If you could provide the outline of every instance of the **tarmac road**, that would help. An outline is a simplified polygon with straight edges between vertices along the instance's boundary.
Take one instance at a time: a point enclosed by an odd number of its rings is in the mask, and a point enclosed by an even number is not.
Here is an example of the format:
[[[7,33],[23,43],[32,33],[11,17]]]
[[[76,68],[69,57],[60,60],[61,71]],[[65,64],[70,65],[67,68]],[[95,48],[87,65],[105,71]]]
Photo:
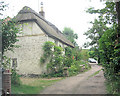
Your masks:
[[[95,64],[91,63],[92,68],[90,68],[92,69],[84,73],[80,74],[76,75],[78,76],[69,77],[60,81],[55,83],[55,84],[48,87],[39,94],[106,94],[106,91],[104,83],[105,80],[103,74],[102,67]],[[94,73],[98,71],[101,70],[99,73],[93,76]]]

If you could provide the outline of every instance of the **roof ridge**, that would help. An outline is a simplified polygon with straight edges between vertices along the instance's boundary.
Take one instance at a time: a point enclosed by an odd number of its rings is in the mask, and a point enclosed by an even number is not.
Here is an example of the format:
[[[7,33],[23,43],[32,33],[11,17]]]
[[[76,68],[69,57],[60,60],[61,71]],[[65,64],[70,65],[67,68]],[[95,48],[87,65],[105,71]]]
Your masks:
[[[51,32],[46,32],[60,40],[61,41],[69,45],[74,46],[63,34],[55,25],[48,21],[44,18],[38,13],[29,7],[28,6],[24,6],[19,12],[18,15],[21,14],[21,15],[17,17],[19,18],[18,21],[21,20],[20,21],[24,20],[22,16],[24,16],[26,17],[24,17],[26,21],[27,19],[28,18],[24,15],[25,14],[30,13],[36,16],[44,22],[56,32],[51,33]],[[29,14],[28,17],[29,15],[29,19],[38,19],[36,17],[32,16],[32,18]],[[39,24],[42,26],[44,25]],[[44,29],[47,30],[48,31],[48,29]],[[20,19],[20,18],[21,18],[22,19]],[[55,36],[55,34],[56,34],[56,35]],[[62,35],[62,36],[61,37],[61,35]],[[63,39],[64,39],[64,40],[63,41]],[[22,15],[22,14],[23,14],[23,15]]]
[[[50,26],[55,26],[53,27],[52,28],[56,29],[61,33],[62,33],[55,25],[48,21],[39,14],[34,10],[31,8],[27,6],[24,6],[19,12],[19,14],[26,13],[31,13],[35,14],[35,15],[43,20]]]

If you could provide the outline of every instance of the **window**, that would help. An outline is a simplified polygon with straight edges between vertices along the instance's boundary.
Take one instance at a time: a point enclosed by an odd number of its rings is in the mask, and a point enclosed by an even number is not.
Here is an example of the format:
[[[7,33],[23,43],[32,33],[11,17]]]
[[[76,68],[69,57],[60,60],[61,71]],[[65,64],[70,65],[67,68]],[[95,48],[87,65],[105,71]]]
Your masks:
[[[55,40],[55,43],[58,47],[58,42],[59,41]]]
[[[60,44],[59,47],[62,47]]]
[[[17,58],[13,58],[12,61],[12,68],[16,68],[17,66]]]

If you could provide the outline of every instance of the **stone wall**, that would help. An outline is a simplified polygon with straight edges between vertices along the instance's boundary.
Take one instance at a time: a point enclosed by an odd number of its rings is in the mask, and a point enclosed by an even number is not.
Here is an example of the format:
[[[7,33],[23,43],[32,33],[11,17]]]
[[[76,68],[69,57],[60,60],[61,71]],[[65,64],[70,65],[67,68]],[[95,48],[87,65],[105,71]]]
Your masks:
[[[47,69],[46,71],[46,64],[50,61],[47,61],[45,65],[40,64],[40,59],[43,54],[43,49],[42,49],[44,42],[49,41],[54,42],[55,44],[55,39],[54,39],[50,37],[41,30],[35,22],[31,21],[27,22],[24,22],[19,25],[18,26],[23,29],[22,32],[22,34],[18,34],[19,38],[18,36],[19,41],[15,43],[17,44],[15,45],[20,45],[20,47],[14,49],[14,53],[9,51],[5,53],[6,56],[11,58],[11,65],[12,67],[13,61],[12,59],[16,59],[17,61],[16,60],[17,66],[16,64],[16,69],[19,74],[25,74],[23,75],[34,74],[38,75],[41,74],[46,73]],[[58,42],[58,46],[60,46],[64,48],[66,46],[59,41]]]
[[[41,66],[40,63],[40,57],[42,56],[43,52],[42,47],[44,43],[45,42],[47,41],[47,37],[45,33],[39,28],[38,27],[35,22],[29,22],[26,26],[28,27],[24,27],[26,25],[23,25],[23,33],[22,36],[18,37],[19,41],[16,44],[16,45],[20,45],[20,47],[14,49],[14,53],[9,51],[5,53],[6,55],[7,56],[11,58],[11,59],[13,58],[17,58],[17,66],[16,68],[19,74],[39,74],[43,73],[43,69],[45,72],[46,67],[45,66]],[[11,62],[12,64],[12,59]]]

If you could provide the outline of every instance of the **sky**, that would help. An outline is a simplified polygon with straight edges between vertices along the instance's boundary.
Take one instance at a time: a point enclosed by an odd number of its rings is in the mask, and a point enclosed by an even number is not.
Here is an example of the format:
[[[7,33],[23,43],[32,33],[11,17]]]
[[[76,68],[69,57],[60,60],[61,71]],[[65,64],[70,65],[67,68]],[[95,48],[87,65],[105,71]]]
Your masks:
[[[12,17],[16,15],[24,6],[28,6],[37,12],[39,12],[41,7],[40,3],[43,2],[43,9],[45,13],[45,19],[52,23],[53,24],[61,31],[63,31],[64,27],[70,27],[74,32],[78,34],[78,40],[76,41],[81,48],[85,42],[90,41],[88,40],[87,40],[85,35],[83,35],[88,29],[89,28],[92,26],[89,22],[95,20],[93,19],[97,18],[97,15],[90,14],[85,11],[86,10],[90,7],[95,7],[95,9],[100,9],[104,7],[103,2],[100,2],[100,0],[91,0],[93,2],[90,2],[90,0],[5,0],[4,1],[7,4],[8,4],[8,8],[6,8],[6,11],[2,14],[4,14],[3,17],[9,16]],[[0,0],[1,1],[3,1],[3,0]]]

